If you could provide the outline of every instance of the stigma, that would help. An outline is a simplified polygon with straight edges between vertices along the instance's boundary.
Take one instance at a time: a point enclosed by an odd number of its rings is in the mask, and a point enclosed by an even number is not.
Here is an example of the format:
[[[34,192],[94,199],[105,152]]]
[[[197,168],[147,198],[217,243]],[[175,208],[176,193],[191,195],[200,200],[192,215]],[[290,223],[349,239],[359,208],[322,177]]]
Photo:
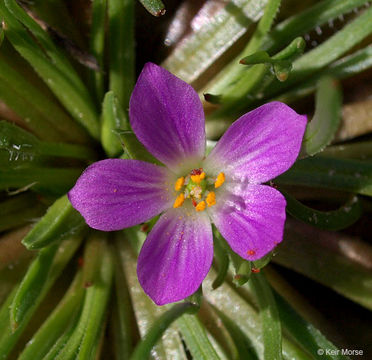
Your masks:
[[[202,167],[190,171],[190,173],[177,179],[174,184],[174,188],[177,193],[173,206],[175,208],[181,207],[186,201],[191,201],[191,203],[197,212],[203,211],[208,207],[214,206],[217,202],[216,198],[216,194],[213,190],[222,186],[225,181],[225,176],[223,172],[219,173],[216,177],[209,177]]]

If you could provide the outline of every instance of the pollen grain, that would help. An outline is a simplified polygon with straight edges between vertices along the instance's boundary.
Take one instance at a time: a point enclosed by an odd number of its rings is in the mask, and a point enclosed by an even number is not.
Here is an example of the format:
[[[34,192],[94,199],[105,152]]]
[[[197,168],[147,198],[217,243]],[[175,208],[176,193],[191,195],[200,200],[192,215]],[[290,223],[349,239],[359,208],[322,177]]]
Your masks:
[[[218,175],[216,180],[214,184],[215,188],[219,188],[225,181],[225,174],[222,172],[221,171]]]
[[[206,198],[206,200],[208,207],[210,207],[216,204],[216,196],[214,192],[212,191],[210,192],[209,192]]]
[[[198,212],[205,210],[206,206],[206,205],[205,201],[202,201],[200,202],[196,205],[195,210]]]
[[[203,172],[200,174],[191,175],[191,179],[194,183],[199,184],[200,184],[203,179],[205,179],[206,174],[204,173],[206,172]]]
[[[181,189],[184,184],[185,180],[185,178],[183,177],[181,177],[177,179],[175,183],[175,186],[174,187],[176,191],[182,190]]]
[[[173,205],[174,209],[175,208],[181,207],[185,200],[185,197],[183,193],[182,193],[178,195]]]

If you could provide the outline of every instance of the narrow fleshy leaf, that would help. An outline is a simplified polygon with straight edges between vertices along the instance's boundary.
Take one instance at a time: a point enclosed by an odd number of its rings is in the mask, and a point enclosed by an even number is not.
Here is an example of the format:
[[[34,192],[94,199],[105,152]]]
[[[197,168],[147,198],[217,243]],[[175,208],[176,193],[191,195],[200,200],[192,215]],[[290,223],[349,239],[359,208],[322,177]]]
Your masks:
[[[302,185],[312,187],[318,187],[342,190],[372,196],[372,164],[361,161],[346,159],[339,159],[322,156],[308,158],[297,161],[291,169],[284,174],[273,180],[279,184]]]
[[[149,357],[150,354],[153,347],[162,335],[165,329],[173,322],[181,316],[186,313],[191,313],[198,309],[198,307],[188,302],[187,302],[174,305],[168,310],[159,317],[152,325],[150,329],[136,347],[133,353],[130,358],[132,360],[141,360]]]
[[[54,359],[56,360],[62,360],[74,358],[79,359],[95,358],[95,353],[98,349],[97,343],[100,339],[100,332],[103,323],[112,283],[114,266],[112,254],[103,235],[101,235],[101,240],[103,244],[100,261],[95,262],[95,269],[91,284],[87,285],[87,289],[81,314],[77,324],[67,342],[63,348]],[[84,258],[84,263],[89,263],[90,259]]]
[[[67,192],[74,184],[81,173],[82,169],[76,168],[56,168],[42,167],[20,168],[0,169],[0,190],[21,189],[25,190],[30,188],[34,191],[43,193],[47,195],[58,196]]]
[[[128,154],[131,159],[135,159],[145,161],[153,164],[160,165],[164,165],[148,152],[132,131],[117,130],[115,132],[121,143],[123,148]]]
[[[5,312],[7,321],[2,321],[2,315],[3,307],[0,313],[1,330],[2,330],[0,337],[0,353],[5,358],[13,348],[22,334],[35,311],[53,284],[76,251],[80,244],[82,239],[81,237],[72,237],[62,242],[56,254],[48,276],[41,291],[32,304],[28,308],[24,314],[23,320],[15,330],[14,333],[11,329],[11,326],[9,312],[9,305],[13,300],[17,289],[9,295],[7,302],[8,305],[5,308]]]
[[[118,100],[113,91],[108,91],[105,95],[102,106],[101,125],[101,142],[104,149],[107,155],[111,157],[114,157],[118,155],[122,152],[122,147],[119,141],[117,134],[118,130],[124,131],[129,129],[128,119],[126,113],[122,109],[120,105]]]
[[[135,73],[135,52],[134,29],[134,8],[135,0],[110,0],[108,3],[108,28],[109,56],[110,60],[109,67],[109,90],[113,90],[120,103],[126,110],[129,103],[130,96],[134,85]]]
[[[149,13],[150,13],[154,16],[158,17],[164,15],[166,11],[165,7],[162,1],[160,0],[139,0]]]
[[[106,11],[107,9],[107,0],[93,0],[92,3],[92,9],[91,7],[92,15],[92,21],[90,33],[90,49],[98,64],[100,68],[98,71],[91,71],[91,80],[93,84],[95,95],[96,101],[99,105],[103,99],[104,93],[104,62],[105,40]]]
[[[48,317],[39,329],[33,336],[23,351],[19,356],[18,360],[33,360],[37,358],[44,358],[44,357],[67,328],[69,323],[74,319],[79,311],[83,301],[84,289],[82,282],[82,273],[79,272],[72,283],[61,301],[54,310]]]
[[[325,0],[323,1],[317,2],[312,6],[297,14],[296,14],[280,23],[267,35],[263,42],[263,50],[270,51],[276,51],[285,45],[290,37],[300,36],[311,31],[316,28],[321,26],[334,19],[355,9],[367,3],[370,0],[340,0],[335,3],[334,0]]]
[[[220,236],[214,236],[214,253],[215,261],[217,262],[218,274],[215,279],[212,285],[213,289],[217,288],[224,282],[227,275],[228,270],[229,266],[229,259],[228,255],[225,250],[225,247],[220,243],[223,241]],[[214,234],[216,233],[214,230]]]
[[[282,359],[282,338],[281,325],[275,299],[269,284],[262,273],[257,273],[252,276],[251,279],[252,288],[256,296],[256,298],[260,308],[260,315],[262,322],[262,327],[264,350],[264,359],[275,359],[279,360]]]
[[[240,0],[233,3],[222,3],[220,8],[211,16],[200,27],[177,46],[170,56],[163,62],[163,66],[186,82],[191,83],[207,70],[211,64],[225,52],[240,38],[246,33],[252,24],[258,20],[262,16],[264,8],[268,4],[267,0],[258,2],[251,0]],[[200,9],[200,14],[208,11],[208,3]],[[234,62],[235,66],[243,55]]]
[[[316,94],[315,113],[313,118],[307,126],[304,138],[304,147],[308,155],[314,155],[317,153],[322,151],[332,141],[339,126],[341,117],[342,95],[339,85],[334,79],[325,77],[318,82],[318,89]]]
[[[98,138],[99,131],[97,114],[89,94],[87,90],[73,68],[53,44],[49,37],[33,19],[13,0],[6,0],[0,7],[1,14],[6,24],[6,36],[15,48],[32,66],[54,93],[61,102],[70,112],[73,117],[86,128],[93,137]],[[47,53],[48,57],[36,42],[34,41],[27,28],[37,39]],[[51,57],[54,61],[49,61]]]
[[[287,203],[286,211],[295,218],[309,224],[322,229],[336,231],[344,229],[355,223],[361,216],[363,212],[360,200],[357,196],[352,196],[348,202],[337,210],[329,211],[320,211],[309,207],[303,204],[287,193],[282,191],[282,192],[286,199]]]
[[[333,360],[346,360],[350,358],[343,355],[341,351],[329,341],[326,338],[323,334],[310,323],[301,317],[281,296],[274,292],[274,296],[282,325],[296,340],[300,345],[316,359],[320,356],[322,359]],[[324,350],[324,354],[320,353]]]
[[[66,195],[65,195],[60,198],[51,206],[43,217],[33,228],[21,242],[30,250],[40,249],[66,237],[74,234],[83,229],[84,225],[84,220],[78,212],[73,208]]]
[[[198,318],[194,315],[185,315],[177,320],[177,324],[182,334],[187,347],[192,355],[194,359],[207,360],[216,360],[220,359],[208,338],[205,330]]]
[[[281,246],[273,261],[302,274],[324,285],[329,287],[346,297],[360,304],[368,309],[372,309],[371,262],[372,250],[370,245],[353,238],[349,238],[345,235],[341,238],[336,234],[326,231],[317,229],[309,225],[297,222],[293,220],[287,219],[286,237]],[[358,258],[354,255],[359,253]]]
[[[40,251],[36,259],[29,268],[19,287],[10,307],[11,326],[14,332],[23,321],[29,309],[39,296],[44,287],[58,247],[58,244],[54,244]]]

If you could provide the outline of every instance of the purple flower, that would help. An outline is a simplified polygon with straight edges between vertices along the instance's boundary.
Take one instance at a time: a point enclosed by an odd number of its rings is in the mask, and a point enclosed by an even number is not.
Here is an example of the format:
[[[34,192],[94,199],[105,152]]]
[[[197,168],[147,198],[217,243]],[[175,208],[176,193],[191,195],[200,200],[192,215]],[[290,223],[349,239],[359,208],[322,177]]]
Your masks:
[[[141,73],[130,100],[130,120],[133,131],[147,150],[166,166],[161,166],[136,160],[109,159],[97,162],[87,168],[68,195],[73,207],[81,213],[90,227],[104,231],[113,231],[133,226],[149,220],[156,215],[162,214],[149,234],[140,252],[137,271],[139,280],[145,291],[158,306],[183,299],[196,291],[209,271],[213,257],[213,240],[211,222],[215,225],[234,251],[247,261],[259,259],[272,250],[282,240],[285,217],[285,200],[281,193],[269,186],[261,184],[286,171],[294,162],[299,152],[306,124],[306,117],[299,115],[283,103],[273,102],[262,106],[242,116],[226,132],[209,155],[205,157],[205,132],[203,108],[198,96],[192,87],[157,65],[148,62]]]

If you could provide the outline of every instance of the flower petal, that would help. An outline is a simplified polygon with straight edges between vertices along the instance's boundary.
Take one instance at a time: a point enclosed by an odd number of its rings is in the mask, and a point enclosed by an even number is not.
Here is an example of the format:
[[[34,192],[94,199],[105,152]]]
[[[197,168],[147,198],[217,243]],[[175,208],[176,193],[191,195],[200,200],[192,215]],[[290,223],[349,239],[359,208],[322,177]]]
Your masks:
[[[250,260],[256,260],[262,257],[272,250],[276,245],[282,241],[285,218],[286,218],[285,209],[286,203],[285,199],[281,193],[273,188],[265,185],[248,185],[244,186],[236,186],[229,188],[223,197],[217,201],[216,205],[208,209],[210,216],[223,237],[226,239],[233,251],[245,259]]]
[[[306,116],[299,115],[285,104],[278,102],[271,102],[256,109],[244,115],[233,124],[221,138],[206,160],[205,170],[218,173],[222,169],[232,178],[237,178],[257,184],[270,180],[287,170],[295,161],[299,153],[307,121]]]
[[[203,108],[200,99],[192,87],[166,70],[152,63],[147,63],[142,70],[131,97],[129,110],[131,126],[136,135],[149,152],[171,169],[178,170],[180,164],[186,159],[201,160],[204,155],[205,147],[205,129]]]
[[[138,261],[137,271],[139,280],[145,292],[157,305],[161,305],[182,300],[196,291],[206,276],[211,266],[213,258],[213,239],[210,221],[206,213],[198,213],[194,211],[188,214],[184,208],[169,210],[161,216],[148,236],[141,250]]]
[[[90,227],[104,231],[114,231],[135,225],[148,220],[171,206],[172,199],[168,190],[171,186],[167,183],[169,176],[169,172],[166,168],[136,160],[107,159],[93,164],[86,169],[68,195],[70,201],[75,209],[81,213]]]

